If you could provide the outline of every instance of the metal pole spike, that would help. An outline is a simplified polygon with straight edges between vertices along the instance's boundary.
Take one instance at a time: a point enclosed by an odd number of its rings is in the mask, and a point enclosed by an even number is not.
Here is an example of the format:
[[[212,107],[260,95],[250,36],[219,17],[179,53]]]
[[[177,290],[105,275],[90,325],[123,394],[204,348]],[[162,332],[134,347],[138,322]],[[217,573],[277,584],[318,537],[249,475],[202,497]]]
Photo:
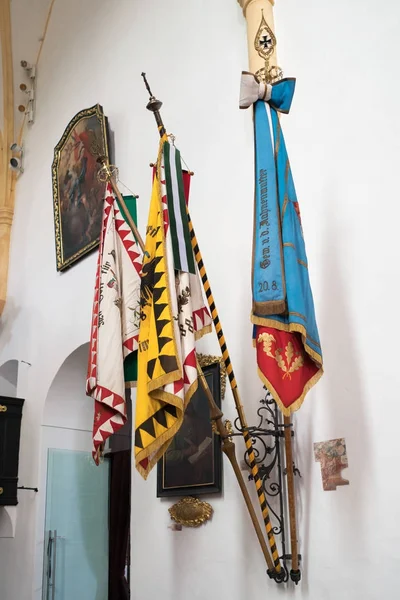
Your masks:
[[[148,82],[146,77],[146,73],[142,72],[141,76],[142,75],[146,88],[150,95],[150,99],[146,107],[149,111],[153,112],[157,125],[161,139],[166,134],[166,130],[163,123],[160,112],[160,108],[162,107],[162,102],[156,99],[152,93]]]
[[[161,101],[156,99],[152,92],[148,82],[147,80],[146,73],[142,72],[142,76],[147,90],[150,96],[150,99],[146,107],[149,111],[155,112],[160,110],[162,106],[162,102]]]

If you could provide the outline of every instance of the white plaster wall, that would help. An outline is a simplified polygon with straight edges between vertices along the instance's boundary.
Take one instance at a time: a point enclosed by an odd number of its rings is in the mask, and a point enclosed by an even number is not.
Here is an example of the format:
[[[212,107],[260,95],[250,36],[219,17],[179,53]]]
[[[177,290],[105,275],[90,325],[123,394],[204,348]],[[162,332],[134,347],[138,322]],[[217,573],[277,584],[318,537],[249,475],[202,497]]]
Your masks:
[[[18,376],[18,361],[14,360],[10,360],[0,366],[0,395],[11,397],[16,397]]]
[[[93,424],[93,400],[86,396],[85,391],[89,343],[85,343],[71,353],[62,364],[52,383],[47,396],[42,420],[43,426],[69,428],[71,429],[78,428],[85,431],[91,431]]]
[[[325,357],[326,375],[308,398],[297,419],[297,458],[303,477],[300,483],[300,550],[304,557],[303,580],[295,595],[303,600],[368,600],[397,597],[400,530],[396,518],[400,499],[397,433],[400,411],[397,398],[399,386],[396,305],[398,297],[398,186],[400,86],[398,80],[400,5],[394,1],[276,0],[276,19],[280,64],[299,80],[292,112],[283,122],[301,207],[316,308]],[[37,120],[26,139],[25,172],[19,183],[12,241],[8,305],[1,320],[0,364],[10,359],[26,360],[16,395],[25,397],[20,464],[20,481],[39,482],[39,444],[45,398],[58,368],[73,350],[88,340],[95,267],[93,254],[62,275],[56,273],[50,171],[54,147],[69,119],[81,108],[102,103],[116,137],[116,157],[122,180],[139,195],[139,226],[145,229],[150,189],[149,162],[156,157],[158,139],[152,116],[144,110],[147,99],[139,73],[145,69],[156,94],[164,101],[163,116],[169,130],[175,133],[185,160],[195,172],[192,189],[191,211],[250,421],[262,389],[256,374],[249,319],[253,177],[251,112],[237,110],[240,71],[248,66],[245,24],[236,0],[160,0],[107,2],[103,0],[56,2],[38,75]],[[213,500],[214,520],[198,531],[171,532],[167,509],[169,503],[155,499],[155,473],[145,483],[134,475],[132,506],[132,600],[241,599],[265,593],[275,599],[282,595],[264,573],[265,567],[229,466],[225,465],[225,497]],[[21,497],[15,539],[0,540],[1,600],[32,600],[35,526],[41,492]],[[350,486],[323,493],[319,465],[313,462],[312,442],[345,435],[348,449]],[[14,49],[14,61],[34,58],[33,24],[47,2],[13,0],[14,32],[22,50]],[[215,337],[208,336],[200,348],[214,354],[218,348]],[[234,416],[229,392],[224,407],[227,416]]]

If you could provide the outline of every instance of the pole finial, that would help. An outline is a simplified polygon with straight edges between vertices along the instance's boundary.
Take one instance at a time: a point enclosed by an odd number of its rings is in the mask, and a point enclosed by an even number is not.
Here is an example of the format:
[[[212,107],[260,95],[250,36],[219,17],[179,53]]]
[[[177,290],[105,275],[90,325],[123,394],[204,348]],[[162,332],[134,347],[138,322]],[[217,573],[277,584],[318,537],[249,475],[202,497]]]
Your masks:
[[[157,124],[161,138],[166,132],[161,117],[160,112],[159,112],[162,106],[162,102],[156,98],[152,93],[151,89],[147,80],[146,73],[142,72],[142,76],[147,90],[150,96],[150,98],[146,108],[154,114]]]
[[[150,97],[153,97],[153,95],[152,93],[146,77],[146,73],[144,72],[142,72],[141,75],[143,78],[145,85]]]
[[[142,72],[141,76],[142,75],[145,85],[150,97],[149,101],[146,107],[149,110],[153,112],[159,111],[162,106],[162,102],[156,99],[154,95],[153,95],[146,76],[146,73]]]

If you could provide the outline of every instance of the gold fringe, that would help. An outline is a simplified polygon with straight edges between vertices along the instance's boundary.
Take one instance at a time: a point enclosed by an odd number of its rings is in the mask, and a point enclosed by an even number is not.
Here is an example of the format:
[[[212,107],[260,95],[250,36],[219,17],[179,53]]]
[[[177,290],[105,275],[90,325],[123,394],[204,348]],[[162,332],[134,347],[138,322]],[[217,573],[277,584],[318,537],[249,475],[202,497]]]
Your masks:
[[[286,300],[277,300],[275,301],[261,302],[263,303],[253,301],[253,312],[266,316],[270,315],[283,314],[286,310]]]
[[[164,455],[172,441],[172,439],[179,430],[183,422],[184,416],[184,411],[192,398],[198,387],[198,379],[196,379],[189,388],[185,396],[183,407],[181,400],[179,403],[179,407],[181,412],[174,424],[169,429],[159,436],[146,448],[139,451],[135,457],[136,468],[143,477],[146,480],[151,470],[161,457]],[[178,407],[178,403],[174,400],[172,403],[170,395],[164,392],[159,392],[157,399],[165,400],[165,401]],[[155,454],[149,461],[147,469],[144,469],[140,464],[141,461],[149,457],[153,452],[154,448]],[[155,450],[154,446],[158,447],[158,450]]]
[[[178,364],[178,368],[168,373],[165,373],[157,378],[147,383],[147,392],[151,397],[156,398],[155,391],[156,393],[157,389],[181,379],[182,369],[180,368],[180,364]],[[177,358],[177,354],[175,352],[175,358]]]
[[[196,378],[191,385],[188,390],[184,398],[184,409],[186,409],[194,394],[197,391],[198,387],[198,378]]]
[[[183,412],[169,429],[159,436],[146,448],[141,450],[136,454],[135,459],[136,468],[145,480],[146,480],[151,470],[165,452],[172,441],[173,436],[175,435],[181,426],[183,421]],[[144,469],[140,464],[145,458],[149,459],[147,469]],[[150,460],[149,457],[155,451],[154,455]],[[155,445],[158,449],[156,451]]]
[[[268,322],[271,320],[266,318],[268,317],[260,317],[256,315],[253,314],[253,311],[250,316],[251,322],[252,324],[260,326],[264,326],[267,327],[271,325],[267,324],[267,320]]]
[[[151,399],[161,401],[167,403],[176,407],[182,411],[184,407],[184,400],[175,395],[168,392],[162,389],[158,389],[151,392],[150,391],[150,395]],[[165,386],[169,383],[174,383],[178,379],[174,379],[166,383]],[[154,416],[154,414],[150,416]]]
[[[205,326],[202,329],[196,332],[195,333],[195,340],[197,341],[203,337],[205,335],[211,332],[212,330],[212,325],[210,324]]]
[[[288,407],[284,405],[279,395],[274,387],[261,370],[262,369],[258,368],[258,374],[260,378],[273,396],[275,401],[279,407],[284,416],[289,416],[300,408],[304,400],[306,395],[310,390],[319,380],[323,374],[323,370],[322,365],[317,372],[307,383],[304,387],[302,393],[299,398]]]

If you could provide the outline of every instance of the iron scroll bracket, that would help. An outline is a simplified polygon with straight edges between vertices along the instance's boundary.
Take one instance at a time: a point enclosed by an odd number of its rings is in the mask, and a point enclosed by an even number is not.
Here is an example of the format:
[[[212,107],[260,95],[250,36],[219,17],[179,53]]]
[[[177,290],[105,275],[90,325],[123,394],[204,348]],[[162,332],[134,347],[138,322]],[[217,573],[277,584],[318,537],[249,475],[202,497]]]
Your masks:
[[[295,573],[289,569],[288,564],[291,560],[291,554],[286,551],[287,542],[286,505],[286,479],[287,469],[284,463],[284,436],[286,427],[290,427],[292,438],[294,434],[293,422],[287,425],[284,424],[281,412],[269,391],[264,386],[265,396],[260,401],[261,406],[257,409],[258,424],[246,428],[252,439],[254,453],[273,526],[273,531],[277,544],[281,551],[280,556],[283,572],[281,577],[276,579],[277,584],[287,583],[290,579],[295,582]],[[238,417],[234,423],[237,432],[232,433],[233,436],[243,436],[243,431],[240,426]],[[250,471],[250,464],[247,450],[244,455],[244,461]],[[300,471],[293,462],[293,474],[301,477]],[[249,481],[253,478],[249,473]],[[297,557],[301,561],[301,553]]]

